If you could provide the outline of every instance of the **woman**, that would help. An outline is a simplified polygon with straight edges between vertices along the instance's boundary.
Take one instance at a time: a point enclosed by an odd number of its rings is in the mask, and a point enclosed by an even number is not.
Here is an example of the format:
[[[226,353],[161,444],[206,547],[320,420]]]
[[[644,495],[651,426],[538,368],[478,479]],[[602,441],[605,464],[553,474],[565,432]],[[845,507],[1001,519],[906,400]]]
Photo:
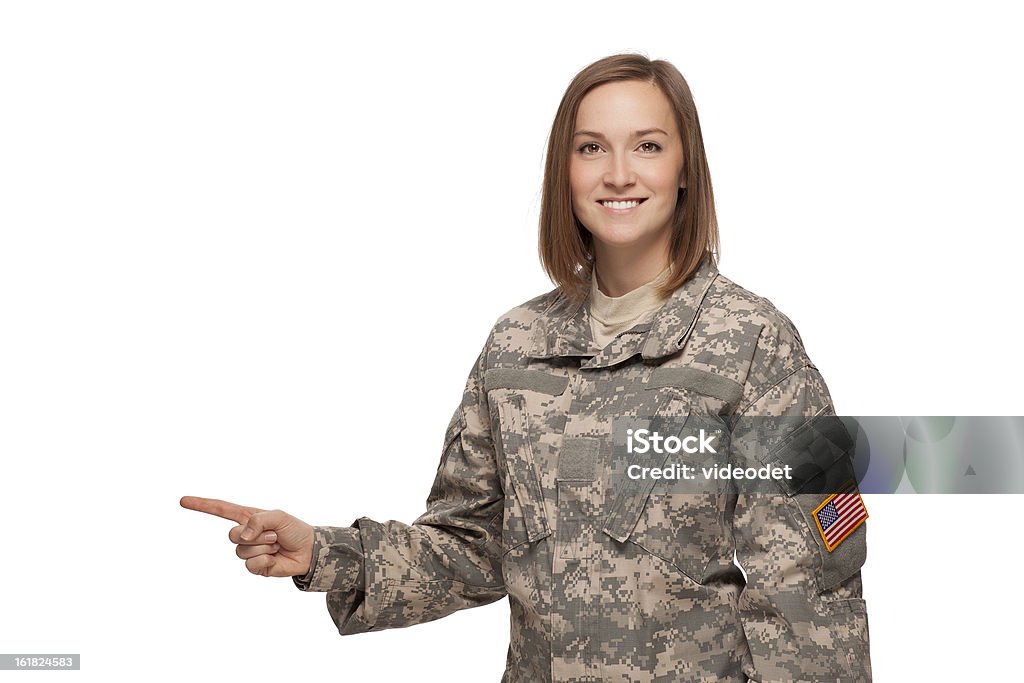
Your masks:
[[[840,500],[787,479],[770,493],[743,491],[682,492],[652,478],[623,479],[612,446],[616,419],[628,416],[684,425],[688,415],[724,417],[787,416],[802,426],[816,416],[833,415],[830,396],[791,322],[771,305],[716,272],[717,232],[712,190],[696,112],[686,81],[672,65],[635,55],[617,55],[600,60],[579,72],[564,95],[553,124],[546,161],[540,235],[541,259],[557,288],[501,315],[470,373],[463,398],[446,431],[442,458],[425,512],[413,525],[359,519],[351,528],[312,527],[281,511],[261,511],[210,499],[184,498],[181,505],[236,520],[230,536],[251,573],[293,577],[301,590],[327,591],[328,610],[343,634],[412,625],[509,596],[513,618],[506,681],[720,681],[869,681],[867,625],[859,573],[866,552],[863,518],[849,519],[843,538],[829,537],[816,516],[823,505]],[[758,454],[758,429],[733,429],[731,451]],[[773,445],[774,464],[799,466],[806,451]],[[829,479],[850,474],[848,459],[832,456],[824,468]],[[789,434],[773,444],[797,443]]]

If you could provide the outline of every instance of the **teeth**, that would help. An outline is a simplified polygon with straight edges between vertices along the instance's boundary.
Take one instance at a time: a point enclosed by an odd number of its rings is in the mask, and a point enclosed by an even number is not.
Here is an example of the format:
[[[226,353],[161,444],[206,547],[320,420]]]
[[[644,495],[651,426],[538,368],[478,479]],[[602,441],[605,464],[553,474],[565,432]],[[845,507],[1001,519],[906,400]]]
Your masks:
[[[638,206],[640,202],[637,200],[632,200],[630,201],[602,201],[601,203],[606,207],[619,210],[632,208]]]

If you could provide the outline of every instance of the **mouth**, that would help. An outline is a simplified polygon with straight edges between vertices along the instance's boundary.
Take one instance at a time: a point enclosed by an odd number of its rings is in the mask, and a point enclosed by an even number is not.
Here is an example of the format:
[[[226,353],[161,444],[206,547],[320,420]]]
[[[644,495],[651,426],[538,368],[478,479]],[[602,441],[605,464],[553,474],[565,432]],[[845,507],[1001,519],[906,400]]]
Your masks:
[[[648,198],[617,198],[615,199],[604,199],[597,202],[605,208],[616,212],[627,211],[634,209],[644,202]]]

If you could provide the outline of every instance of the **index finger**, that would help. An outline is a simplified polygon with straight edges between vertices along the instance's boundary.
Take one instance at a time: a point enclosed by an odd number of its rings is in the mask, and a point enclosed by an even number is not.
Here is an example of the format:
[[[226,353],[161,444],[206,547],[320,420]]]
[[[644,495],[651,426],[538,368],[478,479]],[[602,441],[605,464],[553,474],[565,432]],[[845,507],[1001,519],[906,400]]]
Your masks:
[[[243,506],[223,500],[189,496],[183,496],[179,502],[182,507],[193,510],[210,514],[242,524],[246,523],[251,515],[263,511],[258,508]]]

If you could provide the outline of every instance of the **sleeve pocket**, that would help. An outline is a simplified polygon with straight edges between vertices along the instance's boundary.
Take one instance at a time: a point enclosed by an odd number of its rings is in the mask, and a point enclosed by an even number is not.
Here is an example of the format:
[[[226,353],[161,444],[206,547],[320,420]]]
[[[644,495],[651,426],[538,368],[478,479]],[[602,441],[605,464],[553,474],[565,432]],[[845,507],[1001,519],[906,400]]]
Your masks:
[[[799,511],[801,524],[813,538],[818,560],[816,579],[820,591],[824,592],[847,580],[859,571],[866,559],[866,509],[862,518],[853,511],[864,504],[856,487],[856,478],[852,457],[854,442],[842,421],[834,415],[820,415],[805,422],[786,436],[771,451],[765,462],[774,467],[792,467],[793,479],[780,479],[779,485]],[[853,490],[847,496],[857,496],[844,511],[838,492],[846,490],[853,483]],[[836,517],[822,508],[831,502],[833,514],[838,510],[842,515],[831,530],[826,525]]]

